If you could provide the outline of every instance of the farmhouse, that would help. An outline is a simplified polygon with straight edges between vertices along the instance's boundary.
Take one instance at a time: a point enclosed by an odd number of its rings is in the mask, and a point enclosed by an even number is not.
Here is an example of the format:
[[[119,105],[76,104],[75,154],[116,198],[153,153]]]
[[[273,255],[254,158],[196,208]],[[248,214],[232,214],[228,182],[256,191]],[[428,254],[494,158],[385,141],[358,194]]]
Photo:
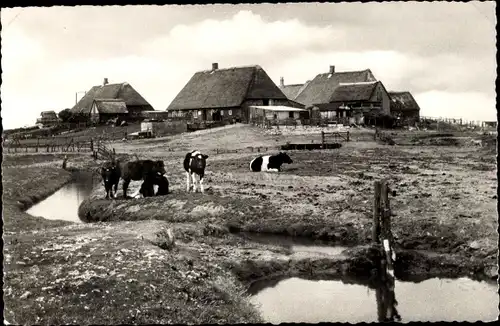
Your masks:
[[[90,115],[90,121],[95,123],[104,122],[108,120],[117,118],[118,117],[125,118],[128,113],[127,107],[125,101],[118,99],[94,99],[91,110]]]
[[[390,106],[391,114],[402,123],[407,124],[413,124],[419,121],[419,116],[420,108],[411,93],[407,91],[399,92],[390,91],[389,94],[392,100]]]
[[[381,81],[377,81],[370,69],[359,71],[335,72],[335,66],[331,66],[328,73],[319,74],[312,80],[302,85],[282,85],[281,89],[289,95],[293,100],[305,105],[305,107],[311,111],[311,117],[332,120],[342,121],[346,122],[348,120],[352,123],[362,123],[364,115],[369,112],[382,112],[390,115],[390,97]]]
[[[36,124],[38,125],[42,125],[44,127],[56,125],[59,121],[59,119],[55,111],[42,111],[40,115],[41,117],[36,120]]]
[[[304,106],[288,99],[262,68],[258,65],[250,66],[244,66],[221,69],[218,68],[218,63],[213,63],[211,70],[196,72],[168,107],[169,117],[176,118],[188,118],[200,121],[225,121],[250,122],[249,106],[281,106],[300,107]]]
[[[116,118],[118,115],[127,120],[131,120],[140,117],[142,111],[154,110],[150,104],[129,84],[126,82],[114,84],[109,84],[107,78],[105,78],[103,84],[98,86],[93,86],[70,111],[74,114],[82,114],[96,120],[96,115],[100,116],[99,120],[102,121],[106,118]]]

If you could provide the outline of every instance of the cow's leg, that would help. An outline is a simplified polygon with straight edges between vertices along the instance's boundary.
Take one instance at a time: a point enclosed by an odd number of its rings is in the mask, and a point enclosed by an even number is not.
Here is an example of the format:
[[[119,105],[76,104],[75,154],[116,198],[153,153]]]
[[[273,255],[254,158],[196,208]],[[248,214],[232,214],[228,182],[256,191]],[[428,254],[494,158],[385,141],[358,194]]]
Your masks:
[[[194,194],[197,190],[197,175],[196,173],[192,173],[193,190]]]
[[[191,177],[189,172],[186,172],[186,188],[187,192],[189,192],[191,187],[190,183],[191,181]]]
[[[117,192],[119,181],[115,183],[114,186],[114,196],[112,197],[117,198]]]
[[[110,189],[108,184],[105,180],[104,183],[106,194],[105,199],[109,199],[109,195]]]
[[[126,198],[127,198],[127,191],[130,181],[131,180],[124,180],[123,185],[123,197]]]
[[[200,185],[200,189],[201,193],[204,193],[203,180],[203,178],[200,178],[199,181]]]

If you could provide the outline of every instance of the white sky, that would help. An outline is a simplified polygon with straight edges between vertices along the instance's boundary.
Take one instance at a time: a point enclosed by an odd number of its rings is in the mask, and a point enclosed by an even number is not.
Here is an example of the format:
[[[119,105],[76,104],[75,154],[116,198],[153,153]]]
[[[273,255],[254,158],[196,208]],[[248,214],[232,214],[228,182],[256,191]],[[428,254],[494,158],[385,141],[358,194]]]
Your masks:
[[[157,110],[164,110],[196,71],[210,68],[213,62],[218,62],[220,68],[242,65],[260,64],[277,84],[283,75],[286,84],[301,83],[327,71],[332,64],[340,71],[371,69],[377,79],[381,80],[389,91],[409,90],[421,106],[421,115],[463,118],[469,120],[496,120],[495,80],[496,76],[495,17],[495,2],[461,2],[326,3],[265,4],[173,6],[41,7],[2,9],[2,80],[1,91],[3,127],[11,128],[34,124],[41,111],[52,110],[58,112],[75,104],[75,92],[89,90],[92,86],[101,84],[105,76],[111,83],[128,81]]]

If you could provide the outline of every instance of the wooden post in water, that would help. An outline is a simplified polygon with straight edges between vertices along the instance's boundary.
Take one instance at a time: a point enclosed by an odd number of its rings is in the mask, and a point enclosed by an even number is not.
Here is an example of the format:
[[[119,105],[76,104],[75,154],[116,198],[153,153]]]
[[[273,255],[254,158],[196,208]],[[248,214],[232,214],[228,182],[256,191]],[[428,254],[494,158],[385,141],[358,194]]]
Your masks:
[[[373,213],[373,219],[372,238],[372,242],[376,243],[380,243],[379,237],[380,231],[380,212],[381,190],[381,182],[379,181],[375,181],[374,184],[374,192]]]

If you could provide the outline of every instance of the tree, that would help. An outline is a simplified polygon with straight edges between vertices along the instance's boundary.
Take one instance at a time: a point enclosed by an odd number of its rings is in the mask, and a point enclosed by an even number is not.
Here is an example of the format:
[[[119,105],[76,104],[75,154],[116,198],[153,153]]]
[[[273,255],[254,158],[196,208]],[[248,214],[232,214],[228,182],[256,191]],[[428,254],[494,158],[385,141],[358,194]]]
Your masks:
[[[63,110],[58,113],[58,117],[64,122],[68,122],[71,118],[72,116],[72,112],[68,108]]]

